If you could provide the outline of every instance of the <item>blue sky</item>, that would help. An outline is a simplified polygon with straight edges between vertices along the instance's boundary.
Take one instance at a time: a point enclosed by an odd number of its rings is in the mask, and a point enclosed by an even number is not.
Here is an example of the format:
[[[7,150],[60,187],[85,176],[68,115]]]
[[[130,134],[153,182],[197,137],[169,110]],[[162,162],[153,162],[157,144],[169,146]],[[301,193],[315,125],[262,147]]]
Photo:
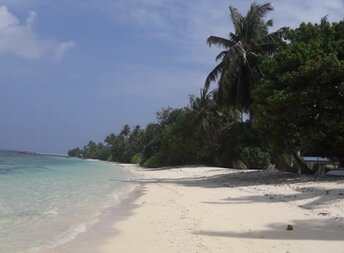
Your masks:
[[[198,94],[204,82],[205,77],[215,64],[216,48],[209,49],[205,41],[209,35],[225,36],[233,30],[228,18],[228,6],[232,5],[245,12],[252,1],[208,0],[22,0],[0,0],[0,112],[1,116],[0,135],[0,148],[55,153],[66,153],[68,149],[86,144],[89,140],[102,141],[107,134],[118,131],[126,122],[130,125],[139,124],[144,127],[147,123],[155,120],[155,112],[164,107],[181,107],[186,105],[190,94]],[[274,19],[275,29],[285,25],[294,27],[303,21],[317,22],[326,14],[332,22],[340,20],[344,17],[344,0],[322,1],[324,0],[285,1],[271,1],[275,9],[269,17]]]

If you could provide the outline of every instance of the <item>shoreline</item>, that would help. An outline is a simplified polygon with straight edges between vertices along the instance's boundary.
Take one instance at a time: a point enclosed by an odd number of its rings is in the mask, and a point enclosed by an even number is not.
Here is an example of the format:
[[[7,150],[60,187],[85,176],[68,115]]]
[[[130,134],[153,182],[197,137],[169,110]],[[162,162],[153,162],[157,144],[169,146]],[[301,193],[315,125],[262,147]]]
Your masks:
[[[184,167],[153,170],[141,168],[135,165],[121,165],[140,175],[141,193],[132,201],[130,214],[119,220],[109,221],[115,234],[111,237],[106,238],[96,251],[100,253],[125,252],[259,252],[344,252],[344,179],[327,177],[320,179],[275,171],[271,172],[243,171],[222,168],[200,167]],[[292,225],[292,231],[287,230],[288,225]]]
[[[133,188],[126,189],[118,195],[117,203],[113,205],[104,208],[99,215],[96,221],[92,222],[87,228],[86,231],[81,232],[72,239],[54,247],[44,248],[39,252],[46,253],[78,253],[76,252],[85,253],[95,253],[97,250],[104,242],[107,238],[111,238],[117,236],[118,232],[112,228],[112,224],[122,220],[129,216],[132,209],[135,208],[134,201],[142,195],[141,185],[135,182],[139,179],[139,175],[134,170],[126,168],[120,164],[112,162],[108,162],[115,167],[114,168],[118,167],[122,170],[130,174],[133,178],[121,182],[127,182],[134,185]],[[105,161],[93,160],[92,161],[104,162]]]
[[[47,253],[88,253],[165,252],[169,253],[180,252],[312,252],[318,253],[329,251],[336,253],[344,253],[344,178],[325,177],[318,179],[302,175],[273,171],[248,171],[211,167],[182,167],[155,169],[144,169],[137,165],[112,163],[133,175],[134,179],[127,181],[136,185],[135,189],[121,196],[119,203],[104,210],[95,224],[90,229],[68,243],[47,251]],[[287,230],[288,225],[292,225],[292,231]]]

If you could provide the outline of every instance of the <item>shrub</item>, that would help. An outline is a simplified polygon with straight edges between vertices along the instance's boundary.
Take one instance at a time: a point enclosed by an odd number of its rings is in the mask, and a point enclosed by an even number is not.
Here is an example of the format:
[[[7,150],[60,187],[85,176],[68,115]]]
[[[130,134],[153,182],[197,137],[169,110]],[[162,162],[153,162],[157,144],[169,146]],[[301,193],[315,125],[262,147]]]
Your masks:
[[[109,155],[106,161],[110,162],[113,161],[112,155]]]
[[[241,170],[248,169],[247,165],[241,160],[236,160],[232,162],[232,167],[235,169],[239,169]]]
[[[269,153],[263,151],[258,147],[248,147],[244,148],[240,155],[241,157],[242,162],[250,169],[266,169],[270,164],[270,157]]]
[[[162,158],[161,160],[161,155],[159,154],[157,154],[153,156],[146,161],[143,165],[143,167],[150,168],[157,168],[162,166],[161,162]]]
[[[142,159],[142,155],[140,154],[134,154],[136,155],[132,156],[131,161],[132,164],[139,164],[140,163]]]

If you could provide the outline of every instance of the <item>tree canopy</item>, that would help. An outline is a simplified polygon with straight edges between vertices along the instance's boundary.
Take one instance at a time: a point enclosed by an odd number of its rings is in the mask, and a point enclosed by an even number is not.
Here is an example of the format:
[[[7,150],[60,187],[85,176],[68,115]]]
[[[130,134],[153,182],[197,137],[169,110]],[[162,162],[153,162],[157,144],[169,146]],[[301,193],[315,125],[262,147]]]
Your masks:
[[[229,8],[234,30],[227,39],[214,36],[210,36],[207,41],[210,46],[215,45],[225,49],[215,58],[220,62],[208,76],[199,96],[190,96],[189,105],[183,108],[175,108],[167,107],[158,112],[156,122],[149,123],[146,127],[124,125],[118,133],[110,133],[102,143],[90,142],[82,148],[76,148],[69,151],[69,155],[86,158],[94,158],[119,162],[133,162],[149,167],[190,164],[203,164],[223,166],[227,167],[265,169],[271,164],[276,164],[278,169],[289,169],[302,168],[309,171],[299,155],[325,156],[344,164],[344,20],[337,23],[329,23],[325,16],[319,24],[303,23],[296,29],[288,29],[284,27],[270,34],[268,30],[272,25],[272,20],[265,20],[266,15],[272,10],[271,4],[259,4],[253,3],[245,16],[241,15],[233,6]],[[245,122],[239,117],[244,112],[249,112],[251,117]],[[210,83],[218,81],[217,87],[210,91]]]
[[[273,9],[270,3],[262,4],[253,3],[245,16],[241,15],[236,8],[229,6],[230,17],[234,27],[234,33],[230,33],[229,38],[223,38],[215,36],[210,36],[207,41],[210,46],[215,45],[224,49],[216,58],[219,63],[209,74],[205,82],[205,88],[207,91],[212,82],[218,81],[217,93],[218,103],[230,105],[242,111],[247,112],[252,102],[251,91],[255,86],[262,73],[258,64],[258,54],[271,54],[277,47],[283,43],[282,38],[287,28],[282,28],[270,34],[268,30],[273,24],[272,19],[265,21],[266,14]]]
[[[343,158],[344,150],[344,21],[331,24],[324,18],[320,24],[302,23],[300,27],[289,32],[287,38],[289,43],[280,47],[273,57],[265,57],[261,65],[265,75],[253,93],[256,126],[266,130],[270,133],[270,138],[275,147],[279,147],[278,152],[290,149],[311,155]]]

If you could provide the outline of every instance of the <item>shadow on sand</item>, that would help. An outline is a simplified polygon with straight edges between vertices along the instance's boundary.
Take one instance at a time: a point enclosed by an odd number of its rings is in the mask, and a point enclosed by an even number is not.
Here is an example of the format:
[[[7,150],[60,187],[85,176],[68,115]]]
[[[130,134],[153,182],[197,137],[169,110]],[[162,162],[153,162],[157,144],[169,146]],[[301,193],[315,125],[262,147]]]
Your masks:
[[[216,175],[205,177],[196,177],[170,178],[166,178],[139,180],[142,183],[163,183],[180,184],[185,186],[196,187],[205,187],[209,188],[228,187],[248,186],[263,185],[277,185],[298,183],[317,182],[344,182],[344,178],[338,177],[334,177],[328,176],[318,177],[310,175],[300,175],[295,173],[281,172],[275,172],[269,173],[258,171],[234,171],[232,172],[229,168],[228,173],[224,173]]]
[[[329,204],[340,199],[344,199],[344,188],[342,188],[344,182],[344,178],[340,177],[333,177],[329,176],[317,177],[309,175],[299,175],[294,173],[280,172],[269,172],[251,171],[247,172],[237,171],[233,171],[229,169],[227,173],[220,174],[206,177],[195,177],[169,178],[159,178],[141,179],[127,182],[134,182],[142,185],[149,184],[175,184],[187,187],[216,188],[230,188],[239,187],[269,185],[275,187],[286,185],[293,189],[295,193],[291,194],[273,194],[273,187],[269,192],[263,193],[261,192],[254,195],[246,196],[239,198],[233,198],[229,197],[218,201],[209,202],[202,202],[208,204],[217,204],[221,205],[228,204],[253,203],[262,202],[270,203],[277,202],[291,202],[300,200],[315,199],[298,207],[305,209],[315,209],[320,206],[325,204]],[[336,189],[329,189],[307,186],[307,184],[313,182],[337,182],[339,187]],[[120,181],[118,180],[112,179],[115,181]],[[299,185],[293,185],[297,183]],[[325,216],[328,214],[322,214]]]
[[[242,238],[250,239],[254,239],[287,240],[315,240],[338,241],[343,241],[344,235],[344,229],[343,224],[337,223],[329,218],[325,220],[294,220],[292,224],[294,229],[291,231],[286,231],[286,224],[279,224],[273,223],[268,225],[268,229],[264,230],[258,230],[246,232],[220,231],[199,231],[193,233],[199,235],[215,237]]]
[[[213,188],[229,188],[250,186],[257,187],[263,185],[270,185],[270,192],[257,191],[256,194],[235,198],[228,197],[228,198],[211,202],[201,202],[206,204],[223,205],[228,204],[255,203],[264,202],[268,203],[289,202],[300,200],[311,200],[299,207],[304,209],[311,210],[344,198],[343,178],[326,176],[321,177],[317,177],[309,175],[300,175],[292,173],[250,171],[246,172],[230,170],[228,172],[220,173],[224,169],[219,169],[217,175],[205,177],[201,176],[189,177],[163,178],[157,178],[141,179],[130,181],[138,183],[143,186],[149,184],[173,184],[188,187]],[[331,217],[329,213],[318,211],[319,219],[294,220],[291,224],[295,228],[291,231],[286,231],[287,224],[277,224],[275,223],[267,224],[267,230],[257,230],[245,232],[225,231],[195,231],[191,233],[206,236],[236,238],[284,240],[317,240],[340,241],[344,240],[344,225],[341,217]],[[338,188],[334,189],[328,189],[315,187],[309,184],[313,182],[333,182],[338,184]],[[290,194],[273,194],[274,187],[283,185],[293,189],[294,193]]]
[[[126,182],[134,182],[143,184],[158,183],[177,184],[189,187],[219,188],[228,187],[255,186],[258,185],[287,185],[297,183],[322,182],[344,182],[344,178],[327,176],[318,177],[310,175],[301,175],[293,173],[283,172],[269,172],[269,173],[258,171],[239,171],[228,169],[228,173],[223,173],[211,176],[198,177],[200,176],[191,177],[161,178],[140,179]],[[168,170],[164,168],[163,169],[151,170],[144,170],[147,171],[151,171]],[[113,181],[121,181],[119,180],[113,179]],[[219,169],[218,171],[223,171],[223,169]]]
[[[315,199],[311,201],[299,206],[301,208],[311,210],[318,206],[329,204],[339,200],[344,199],[344,189],[340,188],[328,190],[323,188],[311,187],[295,187],[292,189],[298,193],[290,194],[275,194],[271,193],[262,195],[245,196],[240,198],[233,198],[229,197],[220,201],[206,202],[202,202],[209,204],[217,204],[221,205],[226,204],[232,204],[255,203],[259,202],[262,203],[267,203],[290,202],[302,200]],[[328,214],[325,213],[320,213],[324,216]]]

